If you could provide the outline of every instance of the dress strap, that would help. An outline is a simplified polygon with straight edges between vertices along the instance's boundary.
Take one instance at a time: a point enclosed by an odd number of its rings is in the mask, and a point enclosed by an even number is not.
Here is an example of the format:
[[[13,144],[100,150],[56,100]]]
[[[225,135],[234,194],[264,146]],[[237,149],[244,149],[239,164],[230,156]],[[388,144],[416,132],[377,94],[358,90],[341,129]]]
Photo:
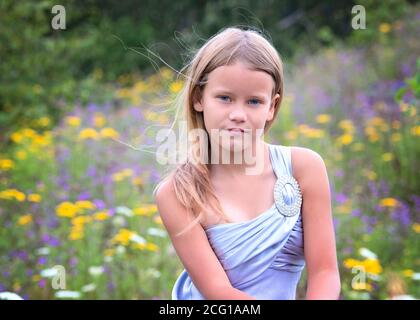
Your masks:
[[[272,144],[268,144],[270,152],[270,156],[272,161],[273,168],[278,178],[283,175],[293,176],[291,161],[291,147],[289,146],[276,145]]]

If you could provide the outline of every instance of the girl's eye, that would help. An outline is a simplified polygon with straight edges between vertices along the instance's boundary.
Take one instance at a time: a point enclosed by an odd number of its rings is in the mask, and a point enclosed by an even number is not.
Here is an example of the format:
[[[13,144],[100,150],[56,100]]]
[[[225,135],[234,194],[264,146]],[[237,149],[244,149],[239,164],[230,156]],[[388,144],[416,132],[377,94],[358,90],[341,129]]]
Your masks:
[[[218,96],[219,99],[220,97],[223,101],[227,101],[222,98],[227,98],[231,99],[227,96]]]
[[[256,99],[252,99],[248,101],[252,101],[256,102],[252,104],[259,104],[262,102],[260,100]]]

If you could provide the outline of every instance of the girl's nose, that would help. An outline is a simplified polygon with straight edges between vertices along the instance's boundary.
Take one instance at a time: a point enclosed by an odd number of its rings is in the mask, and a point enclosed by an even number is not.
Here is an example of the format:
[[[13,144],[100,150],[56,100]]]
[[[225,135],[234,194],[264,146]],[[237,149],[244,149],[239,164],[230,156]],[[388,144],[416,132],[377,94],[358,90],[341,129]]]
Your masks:
[[[229,119],[233,121],[245,121],[247,116],[246,117],[246,113],[241,106],[238,106],[233,108],[229,115]]]

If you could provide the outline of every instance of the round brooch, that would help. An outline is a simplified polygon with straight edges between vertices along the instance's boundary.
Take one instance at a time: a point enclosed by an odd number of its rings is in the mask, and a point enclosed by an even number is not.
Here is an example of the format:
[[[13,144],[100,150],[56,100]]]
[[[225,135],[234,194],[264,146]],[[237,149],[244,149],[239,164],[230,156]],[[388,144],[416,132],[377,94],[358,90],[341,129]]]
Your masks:
[[[286,175],[282,175],[277,179],[274,189],[274,194],[275,204],[279,212],[284,216],[289,217],[297,215],[300,211],[301,206],[302,202],[302,196],[300,188],[298,183],[294,177]]]

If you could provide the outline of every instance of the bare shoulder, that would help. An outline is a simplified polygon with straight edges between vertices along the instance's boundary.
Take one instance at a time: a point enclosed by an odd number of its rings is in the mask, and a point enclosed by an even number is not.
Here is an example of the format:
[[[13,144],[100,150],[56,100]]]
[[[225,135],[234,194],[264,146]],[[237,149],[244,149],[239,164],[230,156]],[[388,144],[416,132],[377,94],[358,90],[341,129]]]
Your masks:
[[[293,175],[299,183],[303,190],[304,189],[318,181],[320,177],[326,175],[326,166],[324,161],[321,155],[315,151],[311,149],[303,147],[293,146],[291,148],[291,155],[292,169]]]
[[[213,250],[208,240],[206,233],[200,223],[193,223],[193,217],[189,217],[186,209],[178,199],[176,193],[173,177],[170,177],[161,182],[154,194],[155,201],[162,221],[169,235],[174,248],[178,256],[195,285],[206,299],[216,298],[223,292],[232,286],[221,264]],[[179,233],[186,230],[187,227],[187,231],[180,234]]]
[[[172,176],[170,176],[161,182],[154,196],[155,202],[158,208],[158,211],[163,222],[165,226],[170,234],[174,234],[180,231],[179,229],[186,225],[189,220],[187,214],[187,212],[178,199],[176,195],[175,189]]]

